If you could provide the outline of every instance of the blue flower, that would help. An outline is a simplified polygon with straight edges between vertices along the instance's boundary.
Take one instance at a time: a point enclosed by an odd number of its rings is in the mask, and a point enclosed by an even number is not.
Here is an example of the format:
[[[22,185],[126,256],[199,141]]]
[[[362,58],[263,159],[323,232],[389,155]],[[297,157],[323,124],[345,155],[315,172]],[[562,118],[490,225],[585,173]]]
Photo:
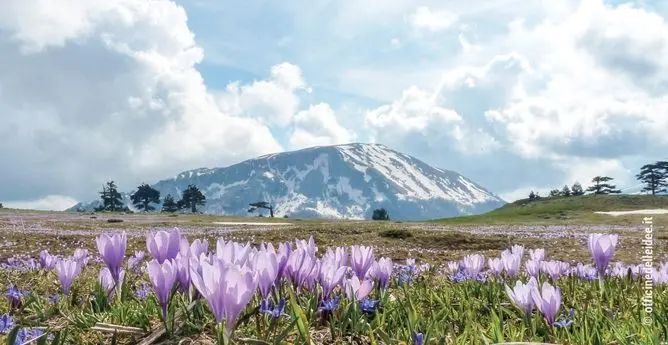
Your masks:
[[[555,321],[553,325],[554,325],[561,328],[565,328],[571,326],[573,323],[573,321],[569,319],[561,319],[563,320]]]
[[[60,296],[58,295],[52,295],[54,296],[49,296],[48,299],[51,303],[56,304],[60,301]]]
[[[23,297],[29,294],[29,292],[25,290],[18,289],[15,285],[11,284],[10,284],[7,291],[6,295],[8,298],[11,308],[14,309],[19,308],[21,305]]]
[[[42,329],[37,328],[31,329],[25,328],[21,328],[18,333],[14,344],[16,345],[20,345],[29,342],[29,341],[38,337],[42,335],[43,332]]]
[[[7,313],[5,314],[0,315],[0,333],[2,334],[6,334],[10,332],[14,325],[13,317]]]
[[[378,300],[363,299],[363,300],[359,302],[360,304],[360,308],[363,312],[367,314],[371,314],[375,313],[380,301]]]
[[[424,343],[424,334],[413,331],[412,333],[412,337],[413,345],[423,345]]]
[[[150,291],[148,285],[144,283],[141,283],[140,287],[135,291],[135,295],[138,299],[143,300],[145,300],[147,297]]]
[[[282,316],[286,316],[289,315],[284,312],[285,306],[285,300],[280,300],[278,304],[274,307],[272,307],[267,299],[263,299],[261,303],[260,308],[260,312],[265,313],[270,315],[274,318],[278,318]]]
[[[325,311],[333,311],[338,306],[339,300],[338,298],[332,298],[330,299],[321,301],[319,309]]]

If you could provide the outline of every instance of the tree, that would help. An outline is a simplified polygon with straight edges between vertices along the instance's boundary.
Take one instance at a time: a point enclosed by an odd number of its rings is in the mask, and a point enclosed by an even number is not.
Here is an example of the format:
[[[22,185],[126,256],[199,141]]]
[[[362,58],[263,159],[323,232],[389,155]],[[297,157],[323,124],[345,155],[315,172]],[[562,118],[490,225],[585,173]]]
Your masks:
[[[616,189],[616,186],[608,183],[606,183],[613,180],[613,178],[605,176],[597,176],[592,179],[592,183],[596,183],[588,188],[587,187],[587,191],[597,195],[618,194],[622,192]]]
[[[529,195],[529,200],[532,201],[540,199],[540,195],[539,194],[534,192],[535,191],[531,191]]]
[[[135,193],[131,195],[131,200],[134,206],[141,210],[147,212],[156,208],[149,204],[153,203],[158,204],[160,203],[160,192],[147,184],[144,183],[140,185]]]
[[[117,187],[114,181],[110,181],[103,185],[103,189],[100,193],[102,201],[102,205],[95,210],[97,211],[101,211],[103,210],[115,212],[123,209],[122,195],[118,192]]]
[[[179,207],[179,209],[190,208],[192,213],[197,213],[197,206],[204,206],[206,198],[202,193],[196,186],[191,184],[186,189],[183,193],[182,198],[177,204]]]
[[[164,199],[162,203],[162,212],[173,213],[179,210],[179,208],[172,195],[168,194]]]
[[[565,185],[560,192],[560,196],[569,197],[570,197],[572,193],[571,190],[568,185]]]
[[[560,196],[560,190],[558,189],[554,189],[550,191],[549,196],[551,197],[555,197]]]
[[[579,196],[584,195],[584,191],[582,186],[579,182],[575,182],[571,188],[571,194],[574,196]]]
[[[665,191],[668,186],[668,162],[664,161],[658,161],[651,164],[647,164],[641,167],[640,173],[636,175],[637,179],[645,184],[642,190],[644,192],[651,192],[652,195],[656,195],[656,193]]]
[[[250,213],[257,211],[260,209],[265,209],[269,210],[270,213],[270,217],[274,218],[274,208],[270,203],[263,201],[259,202],[251,203],[249,205],[250,207],[248,211]]]
[[[382,208],[378,209],[375,209],[373,212],[372,216],[372,220],[390,220],[389,215],[386,209]]]

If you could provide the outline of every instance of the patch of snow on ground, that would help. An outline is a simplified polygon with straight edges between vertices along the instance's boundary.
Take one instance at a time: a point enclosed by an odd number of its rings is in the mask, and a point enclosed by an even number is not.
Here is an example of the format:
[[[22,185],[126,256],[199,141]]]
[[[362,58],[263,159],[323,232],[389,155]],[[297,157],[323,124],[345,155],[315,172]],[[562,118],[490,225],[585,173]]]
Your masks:
[[[630,215],[649,215],[664,214],[668,214],[668,209],[642,209],[644,210],[622,211],[612,211],[602,212],[604,211],[595,212],[593,213],[601,214],[605,214],[613,216]]]

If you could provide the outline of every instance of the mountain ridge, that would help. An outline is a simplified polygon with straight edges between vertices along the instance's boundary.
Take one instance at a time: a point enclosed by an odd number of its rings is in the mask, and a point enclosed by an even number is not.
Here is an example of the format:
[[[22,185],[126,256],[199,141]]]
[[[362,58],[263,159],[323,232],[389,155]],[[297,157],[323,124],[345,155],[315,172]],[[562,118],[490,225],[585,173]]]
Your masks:
[[[207,213],[238,215],[247,214],[249,202],[268,201],[275,204],[276,216],[358,219],[369,218],[374,208],[385,207],[393,219],[418,220],[482,213],[501,206],[506,202],[484,188],[454,171],[433,167],[416,158],[391,149],[384,145],[376,144],[353,143],[340,145],[311,147],[295,151],[268,154],[221,168],[199,168],[184,171],[171,178],[161,180],[151,185],[161,192],[163,198],[169,193],[177,199],[189,183],[199,187],[208,199],[203,211]],[[91,208],[91,203],[74,205],[71,210]]]

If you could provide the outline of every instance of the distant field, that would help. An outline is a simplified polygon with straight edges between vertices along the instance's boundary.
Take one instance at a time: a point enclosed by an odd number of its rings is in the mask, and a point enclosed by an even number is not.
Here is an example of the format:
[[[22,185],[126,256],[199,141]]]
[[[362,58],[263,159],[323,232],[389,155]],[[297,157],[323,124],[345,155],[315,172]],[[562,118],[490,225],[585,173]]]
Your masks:
[[[500,208],[484,214],[479,215],[435,220],[434,222],[441,224],[571,224],[600,224],[637,225],[643,216],[633,215],[614,217],[603,214],[598,214],[594,212],[607,211],[621,211],[651,209],[668,209],[668,196],[630,195],[588,195],[579,197],[563,197],[545,198],[537,201],[521,200],[508,204]],[[668,224],[668,215],[654,215],[658,225]]]
[[[586,260],[589,256],[583,245],[588,232],[619,233],[622,239],[616,259],[631,262],[637,262],[643,227],[641,215],[614,216],[595,214],[594,212],[668,207],[668,197],[628,196],[586,196],[577,198],[547,199],[532,203],[520,202],[510,204],[484,215],[446,219],[427,222],[395,222],[328,220],[308,220],[285,218],[216,216],[212,215],[193,215],[81,213],[47,212],[0,209],[0,259],[19,253],[34,255],[46,248],[55,253],[69,253],[74,246],[81,246],[95,252],[93,237],[102,232],[126,231],[131,235],[130,250],[144,250],[145,235],[148,231],[178,227],[188,234],[190,239],[207,238],[212,244],[219,237],[254,243],[265,241],[276,243],[314,235],[317,243],[324,246],[347,245],[362,243],[374,245],[380,253],[397,260],[412,257],[425,261],[435,263],[458,259],[471,252],[479,252],[493,257],[512,244],[522,244],[530,248],[545,247],[556,260]],[[668,215],[654,215],[658,260],[668,260],[668,234],[664,224],[668,224]],[[216,222],[265,223],[257,226],[238,224],[215,224]],[[293,224],[277,226],[267,224],[272,222]],[[108,219],[117,219],[123,221],[109,223]]]

